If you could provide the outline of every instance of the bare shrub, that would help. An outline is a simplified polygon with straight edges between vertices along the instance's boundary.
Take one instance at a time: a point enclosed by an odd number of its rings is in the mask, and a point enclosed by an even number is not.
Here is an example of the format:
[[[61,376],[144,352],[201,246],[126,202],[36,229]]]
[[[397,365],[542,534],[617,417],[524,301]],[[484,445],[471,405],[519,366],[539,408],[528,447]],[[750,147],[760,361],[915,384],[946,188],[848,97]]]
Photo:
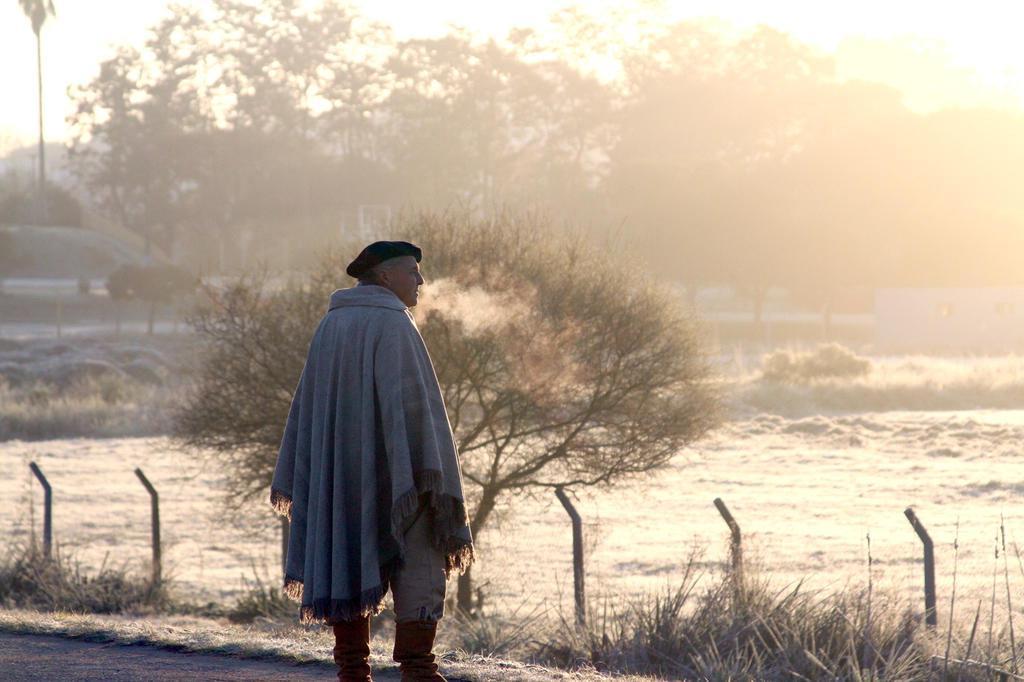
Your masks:
[[[502,216],[483,221],[452,215],[423,214],[407,217],[393,229],[396,236],[422,245],[428,288],[416,315],[437,371],[463,463],[474,534],[482,532],[501,498],[550,488],[604,485],[659,469],[682,448],[706,434],[717,422],[719,404],[694,326],[671,297],[644,279],[636,267],[597,252],[582,239],[560,236],[550,224],[533,216]],[[265,278],[251,277],[209,294],[208,302],[190,320],[207,344],[198,380],[177,419],[181,441],[213,455],[228,476],[231,497],[239,504],[266,495],[290,401],[304,362],[309,338],[323,313],[331,290],[349,283],[339,279],[352,253],[331,255],[304,283],[270,291]],[[469,611],[471,589],[468,574],[459,579],[459,607]]]

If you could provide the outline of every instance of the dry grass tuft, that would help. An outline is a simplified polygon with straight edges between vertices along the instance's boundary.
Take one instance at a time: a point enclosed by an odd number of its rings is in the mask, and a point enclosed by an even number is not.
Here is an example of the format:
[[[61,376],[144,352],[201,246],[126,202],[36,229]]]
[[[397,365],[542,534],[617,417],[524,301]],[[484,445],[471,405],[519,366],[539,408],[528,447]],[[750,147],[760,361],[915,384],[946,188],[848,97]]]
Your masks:
[[[0,604],[7,608],[27,608],[45,611],[62,611],[80,613],[119,613],[129,611],[158,611],[169,607],[170,601],[165,584],[155,587],[149,581],[132,575],[126,568],[103,565],[93,574],[84,571],[78,562],[55,551],[52,558],[47,557],[33,544],[26,546],[8,548],[7,556],[0,563]]]
[[[281,590],[267,585],[257,576],[246,591],[239,597],[226,615],[229,620],[234,623],[252,623],[258,619],[266,619],[285,622],[294,621],[299,608],[296,602],[285,595]]]
[[[747,579],[738,590],[732,580],[723,580],[702,591],[697,591],[696,576],[674,589],[632,601],[618,611],[604,614],[586,630],[563,629],[564,637],[555,641],[546,654],[567,663],[589,654],[590,661],[601,670],[640,673],[682,679],[854,679],[862,672],[861,661],[870,660],[873,674],[890,679],[918,679],[923,655],[913,638],[917,626],[913,615],[896,604],[875,604],[869,623],[867,592],[851,591],[826,597],[812,592],[803,592],[800,585],[776,591],[766,583]]]
[[[538,635],[543,636],[549,628],[546,619],[546,611],[535,610],[525,615],[521,614],[522,605],[506,616],[491,615],[484,617],[464,613],[455,608],[442,631],[447,643],[458,651],[471,655],[487,657],[516,658],[530,658],[530,652],[543,643],[537,639]]]
[[[1013,671],[1013,644],[1005,627],[990,646],[979,652],[971,636],[958,623],[950,634],[926,629],[922,617],[905,601],[878,590],[852,586],[834,593],[807,591],[799,584],[777,589],[749,566],[740,582],[729,572],[716,576],[700,573],[693,558],[681,582],[674,588],[613,605],[609,602],[591,604],[587,626],[578,628],[571,617],[514,621],[483,618],[447,630],[450,644],[466,651],[499,651],[508,656],[565,670],[595,670],[606,674],[654,676],[658,678],[716,680],[745,679],[769,680],[820,679],[853,680],[883,679],[892,681],[943,680],[943,672],[965,681],[989,679],[991,671]]]
[[[194,342],[188,335],[160,337],[130,338],[76,337],[72,339],[37,339],[25,342],[6,342],[0,346],[0,441],[14,439],[33,440],[57,438],[135,436],[164,434],[170,431],[171,406],[181,393],[181,383]]]

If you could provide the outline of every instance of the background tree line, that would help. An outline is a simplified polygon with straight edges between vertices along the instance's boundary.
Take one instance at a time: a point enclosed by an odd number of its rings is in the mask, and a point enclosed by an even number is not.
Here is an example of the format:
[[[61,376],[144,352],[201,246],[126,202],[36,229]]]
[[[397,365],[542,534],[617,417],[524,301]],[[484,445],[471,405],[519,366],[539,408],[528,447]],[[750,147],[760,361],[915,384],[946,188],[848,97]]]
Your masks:
[[[698,24],[646,25],[619,15],[598,19],[578,10],[561,11],[544,29],[515,29],[504,39],[483,41],[457,28],[440,37],[404,40],[334,0],[313,7],[287,0],[258,3],[215,0],[206,8],[178,6],[153,29],[142,50],[123,48],[102,65],[97,78],[75,90],[73,159],[85,189],[102,210],[183,264],[222,271],[259,258],[285,267],[306,263],[325,241],[339,238],[344,217],[361,205],[428,208],[457,206],[482,213],[498,205],[535,209],[597,231],[620,230],[661,275],[690,289],[725,284],[747,293],[758,311],[769,286],[788,286],[811,307],[829,312],[844,288],[892,284],[975,285],[1020,283],[1024,204],[1013,180],[1024,158],[1024,117],[1014,111],[968,110],[919,115],[905,107],[898,92],[876,84],[838,81],[831,60],[775,30],[761,28],[734,42]]]

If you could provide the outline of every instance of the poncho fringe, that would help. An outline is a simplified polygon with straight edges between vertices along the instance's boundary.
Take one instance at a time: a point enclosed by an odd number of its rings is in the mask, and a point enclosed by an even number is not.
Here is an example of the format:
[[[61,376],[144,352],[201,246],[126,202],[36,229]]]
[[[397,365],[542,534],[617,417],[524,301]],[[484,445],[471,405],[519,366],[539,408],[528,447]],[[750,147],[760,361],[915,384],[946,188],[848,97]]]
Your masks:
[[[270,503],[275,513],[283,517],[287,518],[290,523],[291,517],[292,500],[288,495],[276,489],[272,489],[271,494]]]
[[[467,516],[465,506],[460,500],[440,492],[444,488],[441,472],[425,471],[415,475],[416,486],[405,493],[392,506],[391,531],[401,550],[400,556],[381,567],[384,586],[364,591],[356,598],[346,600],[328,599],[316,599],[311,606],[302,606],[300,613],[300,622],[307,624],[346,620],[375,615],[381,611],[390,575],[403,564],[405,547],[403,530],[417,512],[422,498],[427,498],[427,509],[435,516],[433,545],[445,553],[445,572],[448,577],[454,572],[464,574],[476,559],[473,544],[461,540],[453,535],[454,530],[466,524]],[[272,489],[270,503],[276,513],[290,520],[292,501],[283,491]],[[303,581],[293,576],[286,576],[283,591],[291,599],[301,602],[303,594]]]
[[[405,551],[403,530],[408,525],[419,508],[421,498],[427,496],[427,507],[434,516],[434,530],[433,543],[435,547],[445,553],[446,563],[445,574],[449,577],[454,570],[463,575],[476,558],[472,543],[465,542],[455,536],[455,530],[467,524],[467,514],[464,503],[459,499],[443,493],[443,478],[441,472],[430,470],[414,474],[415,486],[404,494],[392,505],[391,526],[392,535],[398,543],[403,556]]]
[[[300,623],[306,624],[327,623],[331,622],[353,620],[366,616],[377,615],[383,608],[382,602],[386,592],[388,580],[385,580],[383,585],[365,591],[356,598],[347,600],[327,599],[315,599],[312,605],[300,607]],[[293,600],[301,602],[304,588],[302,580],[287,575],[284,584],[283,593]],[[383,574],[388,574],[393,569],[389,567]]]
[[[378,615],[383,609],[382,603],[386,590],[382,587],[378,587],[363,592],[358,598],[347,600],[323,599],[316,599],[311,606],[303,606],[300,610],[300,622],[304,624],[317,624],[356,620],[363,617]]]

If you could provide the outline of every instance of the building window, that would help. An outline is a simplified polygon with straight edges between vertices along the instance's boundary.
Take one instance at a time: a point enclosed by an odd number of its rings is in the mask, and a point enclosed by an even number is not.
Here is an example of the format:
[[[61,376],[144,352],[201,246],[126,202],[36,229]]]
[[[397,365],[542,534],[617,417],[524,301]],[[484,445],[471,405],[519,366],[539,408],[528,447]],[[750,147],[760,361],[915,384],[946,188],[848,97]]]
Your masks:
[[[1009,302],[998,302],[995,307],[995,311],[998,316],[1003,317],[1014,315],[1015,307],[1013,303]]]
[[[952,316],[953,312],[953,308],[952,304],[948,303],[940,303],[937,307],[937,313],[940,318],[948,318]]]

